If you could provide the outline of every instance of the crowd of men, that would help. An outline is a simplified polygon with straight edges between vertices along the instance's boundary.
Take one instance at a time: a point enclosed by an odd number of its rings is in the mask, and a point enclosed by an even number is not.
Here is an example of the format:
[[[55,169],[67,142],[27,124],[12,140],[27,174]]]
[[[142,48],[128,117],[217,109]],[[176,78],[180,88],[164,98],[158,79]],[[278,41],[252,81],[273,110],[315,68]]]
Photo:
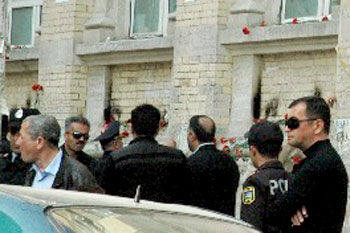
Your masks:
[[[0,176],[0,183],[30,186],[40,188],[50,188],[102,193],[127,197],[135,197],[153,201],[191,205],[234,216],[236,192],[239,184],[239,169],[234,159],[216,148],[214,141],[216,129],[214,120],[204,115],[197,115],[190,118],[187,139],[189,148],[192,153],[187,159],[181,150],[159,144],[155,139],[159,129],[160,111],[152,105],[144,104],[135,108],[131,114],[131,128],[134,139],[127,146],[123,146],[117,121],[111,122],[104,132],[94,140],[100,142],[104,152],[102,158],[94,158],[82,151],[89,138],[90,124],[86,118],[79,116],[68,117],[65,122],[64,135],[65,141],[63,145],[59,145],[61,130],[55,117],[42,114],[35,109],[17,108],[11,110],[9,118],[9,141],[5,138],[1,139]],[[345,214],[347,197],[348,177],[342,160],[330,143],[328,138],[330,126],[330,108],[322,98],[312,96],[300,98],[292,102],[286,115],[285,126],[289,144],[304,151],[306,158],[290,173],[286,172],[278,159],[284,140],[280,125],[267,121],[262,121],[253,125],[247,134],[251,160],[257,171],[243,183],[241,218],[264,232],[341,232]]]

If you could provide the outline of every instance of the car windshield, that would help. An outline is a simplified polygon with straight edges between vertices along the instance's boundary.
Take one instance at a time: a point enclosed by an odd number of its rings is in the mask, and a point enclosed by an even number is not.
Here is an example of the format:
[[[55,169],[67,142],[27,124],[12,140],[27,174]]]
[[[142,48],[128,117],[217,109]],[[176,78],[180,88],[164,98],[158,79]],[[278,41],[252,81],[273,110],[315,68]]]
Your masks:
[[[243,233],[258,232],[250,228],[244,227],[240,224],[228,221],[192,215],[168,212],[141,209],[119,208],[113,208],[69,207],[51,208],[47,213],[53,220],[56,226],[64,232],[105,233],[119,232],[126,233],[146,233],[163,232],[184,233],[211,232],[222,233],[231,232]]]

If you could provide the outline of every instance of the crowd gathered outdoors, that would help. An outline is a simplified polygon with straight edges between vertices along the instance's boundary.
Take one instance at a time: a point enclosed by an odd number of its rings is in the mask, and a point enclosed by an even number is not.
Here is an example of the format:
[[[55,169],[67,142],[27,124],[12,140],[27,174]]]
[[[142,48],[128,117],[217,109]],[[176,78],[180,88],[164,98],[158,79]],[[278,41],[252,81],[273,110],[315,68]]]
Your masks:
[[[93,140],[100,143],[104,152],[102,157],[94,157],[82,152],[89,138],[90,122],[83,116],[73,116],[66,119],[64,127],[64,145],[59,145],[61,130],[59,123],[53,116],[42,114],[36,109],[16,108],[11,110],[8,118],[9,134],[1,140],[0,175],[0,183],[44,188],[63,189],[99,193],[134,198],[136,194],[143,199],[160,202],[190,205],[211,210],[232,216],[235,216],[236,193],[239,187],[240,172],[236,162],[231,156],[217,148],[214,142],[216,127],[213,119],[205,115],[194,115],[189,121],[187,140],[191,155],[187,157],[175,146],[160,145],[155,138],[159,130],[161,115],[157,108],[148,104],[142,104],[131,111],[131,131],[134,139],[127,145],[123,145],[119,121],[111,120],[98,137]],[[347,200],[348,176],[344,165],[339,155],[330,143],[329,136],[331,122],[330,107],[323,98],[310,96],[294,100],[289,106],[284,121],[288,145],[301,150],[306,156],[299,164],[294,166],[292,172],[287,172],[278,158],[285,139],[279,124],[266,120],[260,121],[252,125],[246,136],[248,140],[250,158],[256,170],[243,184],[241,197],[240,218],[264,232],[306,232],[341,233],[345,216]]]

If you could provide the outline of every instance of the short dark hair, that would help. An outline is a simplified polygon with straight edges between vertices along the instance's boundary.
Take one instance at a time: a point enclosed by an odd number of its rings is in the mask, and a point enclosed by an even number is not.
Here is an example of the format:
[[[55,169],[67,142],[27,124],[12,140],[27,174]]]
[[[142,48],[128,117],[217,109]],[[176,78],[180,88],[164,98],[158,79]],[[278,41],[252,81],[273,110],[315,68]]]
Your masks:
[[[132,110],[131,115],[131,121],[133,129],[137,135],[151,136],[154,137],[157,133],[159,128],[160,116],[160,112],[157,108],[152,105],[148,104],[138,105],[135,109]]]
[[[86,118],[82,116],[72,116],[67,118],[66,117],[65,124],[65,131],[66,133],[70,131],[71,124],[74,123],[78,123],[88,126],[90,129],[90,124],[87,118]]]
[[[283,141],[283,134],[280,126],[276,123],[264,120],[253,125],[250,129],[248,133],[248,145],[256,147],[258,151],[262,156],[272,158],[277,158],[280,152]]]
[[[205,115],[195,115],[190,119],[189,128],[191,130],[195,133],[200,143],[213,142],[215,135],[216,129],[215,122],[209,117]],[[207,127],[202,124],[201,124],[200,120],[203,118],[206,118],[210,120],[212,123],[212,125],[208,126]]]
[[[306,113],[307,117],[311,119],[313,118],[322,119],[324,123],[324,129],[327,134],[329,134],[330,130],[330,119],[331,119],[329,106],[323,98],[315,96],[309,96],[305,97],[299,98],[293,101],[289,106],[290,109],[300,103],[305,103],[306,105]]]

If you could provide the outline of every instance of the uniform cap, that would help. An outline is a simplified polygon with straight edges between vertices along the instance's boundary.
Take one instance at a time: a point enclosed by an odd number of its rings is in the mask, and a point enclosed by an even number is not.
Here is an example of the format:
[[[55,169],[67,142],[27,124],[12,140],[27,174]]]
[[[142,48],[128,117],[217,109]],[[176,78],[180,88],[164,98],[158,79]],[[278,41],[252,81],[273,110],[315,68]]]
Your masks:
[[[114,139],[115,137],[119,135],[119,129],[120,125],[119,122],[116,121],[112,121],[105,132],[104,132],[99,136],[93,141],[108,141]]]

